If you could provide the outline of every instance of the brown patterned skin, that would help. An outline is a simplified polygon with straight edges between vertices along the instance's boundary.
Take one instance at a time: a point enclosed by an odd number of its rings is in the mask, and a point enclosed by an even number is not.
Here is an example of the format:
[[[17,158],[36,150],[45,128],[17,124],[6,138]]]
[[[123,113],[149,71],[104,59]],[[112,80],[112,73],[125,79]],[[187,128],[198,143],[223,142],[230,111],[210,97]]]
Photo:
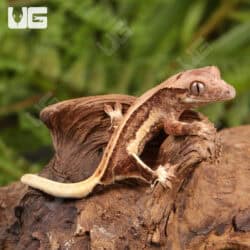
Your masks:
[[[137,178],[151,182],[156,179],[164,185],[172,175],[168,171],[166,166],[160,166],[155,170],[153,170],[143,163],[139,157],[143,150],[146,144],[156,132],[163,128],[168,135],[198,135],[204,137],[209,137],[204,123],[198,121],[190,123],[179,121],[180,116],[184,110],[188,110],[194,108],[213,102],[229,100],[235,97],[235,91],[233,87],[229,85],[221,79],[219,70],[214,66],[185,71],[175,75],[140,96],[121,119],[119,124],[114,131],[108,144],[104,152],[102,159],[93,175],[86,180],[76,183],[59,183],[35,175],[27,174],[22,177],[21,182],[57,197],[80,198],[84,197],[91,193],[95,186],[99,184],[109,184],[116,180],[120,180],[128,178]],[[107,113],[113,111],[106,107]],[[137,166],[132,168],[131,165]]]

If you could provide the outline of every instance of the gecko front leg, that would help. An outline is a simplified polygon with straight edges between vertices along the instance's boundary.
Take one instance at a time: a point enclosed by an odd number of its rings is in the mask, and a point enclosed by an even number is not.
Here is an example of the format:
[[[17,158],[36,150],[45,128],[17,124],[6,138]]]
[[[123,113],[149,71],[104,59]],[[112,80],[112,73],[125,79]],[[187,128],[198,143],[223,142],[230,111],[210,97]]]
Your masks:
[[[184,122],[177,120],[173,118],[167,118],[164,122],[164,129],[166,133],[166,134],[171,135],[177,136],[188,135],[196,135],[206,139],[210,137],[211,135],[211,130],[204,122],[196,121],[190,123],[188,122]]]
[[[153,187],[158,183],[162,184],[165,188],[168,187],[171,189],[172,187],[171,183],[171,179],[175,177],[174,173],[175,167],[169,164],[163,165],[165,166],[159,165],[156,170],[153,170],[142,161],[139,156],[134,153],[133,152],[132,156],[140,166],[154,177],[155,177],[155,179],[152,184],[152,188]]]
[[[104,112],[110,117],[111,121],[110,131],[111,130],[115,130],[118,126],[123,118],[122,109],[122,105],[118,102],[116,102],[114,106],[114,109],[111,105],[107,104],[104,105]]]

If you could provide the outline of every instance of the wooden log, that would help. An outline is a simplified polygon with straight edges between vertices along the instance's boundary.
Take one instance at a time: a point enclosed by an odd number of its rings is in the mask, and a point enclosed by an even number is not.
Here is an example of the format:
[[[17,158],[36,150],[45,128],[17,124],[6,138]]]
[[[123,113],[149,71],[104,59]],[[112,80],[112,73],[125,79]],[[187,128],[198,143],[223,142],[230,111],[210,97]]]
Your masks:
[[[47,195],[41,192],[27,187],[19,182],[6,187],[0,188],[0,249],[126,249],[250,249],[250,126],[245,126],[223,130],[219,133],[220,143],[212,125],[203,116],[202,118],[211,128],[212,139],[208,140],[195,136],[183,137],[166,137],[163,133],[158,135],[147,145],[146,152],[142,156],[145,161],[151,161],[152,167],[169,162],[174,165],[178,165],[176,176],[172,181],[173,189],[167,189],[158,184],[153,188],[148,185],[133,180],[104,187],[99,187],[89,197],[82,199],[61,199]],[[48,178],[63,182],[74,182],[79,181],[91,175],[101,158],[102,153],[111,134],[109,118],[103,110],[103,105],[107,103],[112,105],[118,100],[123,104],[124,112],[135,99],[134,97],[109,95],[100,97],[82,98],[57,104],[45,109],[40,116],[51,131],[55,153],[54,157],[40,174]],[[186,114],[182,119],[197,119],[190,114]]]

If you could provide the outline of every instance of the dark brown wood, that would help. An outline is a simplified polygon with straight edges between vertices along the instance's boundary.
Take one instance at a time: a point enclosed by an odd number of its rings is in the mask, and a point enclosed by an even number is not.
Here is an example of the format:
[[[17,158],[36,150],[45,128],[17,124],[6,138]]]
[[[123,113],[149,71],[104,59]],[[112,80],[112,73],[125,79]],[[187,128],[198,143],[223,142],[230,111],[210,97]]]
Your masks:
[[[208,140],[195,136],[183,137],[166,137],[161,133],[147,145],[146,150],[143,155],[144,160],[154,165],[170,162],[178,166],[172,190],[164,188],[160,185],[156,185],[153,189],[147,185],[133,181],[129,181],[104,187],[98,187],[92,195],[84,199],[75,200],[54,198],[39,191],[31,189],[19,183],[13,184],[7,187],[0,188],[0,249],[126,249],[250,249],[250,126],[246,126],[224,130],[220,134],[222,148],[217,137],[214,133],[214,127],[203,117],[206,124],[211,127],[212,139]],[[41,115],[42,119],[51,131],[55,148],[55,156],[42,172],[43,176],[62,182],[76,182],[88,177],[94,170],[101,158],[103,149],[107,143],[110,136],[110,120],[103,110],[103,105],[107,103],[113,105],[118,99],[122,104],[125,111],[136,98],[125,96],[108,95],[91,99],[85,98],[66,102],[45,109]],[[183,119],[198,119],[194,114],[184,114]],[[163,141],[159,150],[158,141]]]

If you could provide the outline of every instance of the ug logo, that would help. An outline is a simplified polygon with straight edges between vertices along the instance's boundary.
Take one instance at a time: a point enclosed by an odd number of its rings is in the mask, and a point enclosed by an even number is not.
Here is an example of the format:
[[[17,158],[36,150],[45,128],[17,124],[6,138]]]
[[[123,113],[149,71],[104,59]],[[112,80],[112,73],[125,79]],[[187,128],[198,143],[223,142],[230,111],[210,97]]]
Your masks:
[[[18,13],[14,12],[14,8],[12,7],[8,7],[8,27],[11,29],[46,29],[47,27],[47,7],[22,7],[21,9],[21,13]]]

